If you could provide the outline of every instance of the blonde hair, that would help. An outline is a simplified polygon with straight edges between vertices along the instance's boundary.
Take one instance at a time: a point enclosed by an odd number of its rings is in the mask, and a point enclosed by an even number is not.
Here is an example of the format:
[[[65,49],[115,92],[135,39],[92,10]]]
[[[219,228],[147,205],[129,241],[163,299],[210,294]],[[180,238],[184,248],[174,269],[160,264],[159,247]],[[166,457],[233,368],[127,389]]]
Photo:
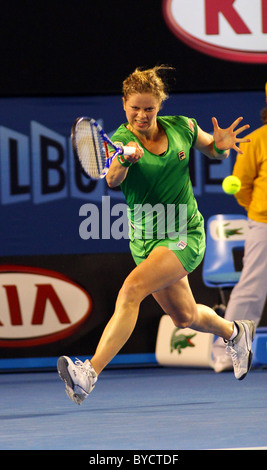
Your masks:
[[[173,68],[165,65],[162,65],[151,68],[142,70],[141,68],[137,68],[123,81],[123,85],[122,89],[125,102],[131,94],[138,93],[152,93],[161,103],[168,98],[167,86],[162,76],[167,70],[173,70]]]

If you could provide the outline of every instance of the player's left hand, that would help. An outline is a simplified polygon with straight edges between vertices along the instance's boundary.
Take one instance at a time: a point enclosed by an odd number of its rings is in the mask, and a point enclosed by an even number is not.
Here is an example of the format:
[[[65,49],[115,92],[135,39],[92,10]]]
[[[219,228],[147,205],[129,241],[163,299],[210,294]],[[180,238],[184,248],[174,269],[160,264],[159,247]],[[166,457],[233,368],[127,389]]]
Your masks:
[[[213,136],[216,147],[221,150],[233,149],[239,154],[244,153],[238,148],[237,144],[241,142],[246,142],[244,143],[250,142],[250,139],[244,138],[237,138],[237,135],[241,133],[250,127],[248,124],[243,126],[236,129],[237,127],[244,118],[240,117],[233,122],[227,129],[222,129],[219,127],[217,119],[214,116],[212,119],[214,130]]]

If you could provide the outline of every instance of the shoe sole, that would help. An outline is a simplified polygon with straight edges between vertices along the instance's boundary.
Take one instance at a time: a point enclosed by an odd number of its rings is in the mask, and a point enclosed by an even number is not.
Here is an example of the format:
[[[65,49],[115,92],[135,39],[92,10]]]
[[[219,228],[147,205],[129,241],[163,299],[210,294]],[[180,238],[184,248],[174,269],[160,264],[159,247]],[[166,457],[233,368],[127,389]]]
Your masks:
[[[248,359],[248,365],[246,373],[241,376],[238,380],[240,380],[240,381],[244,379],[249,371],[250,371],[252,363],[253,355],[252,349],[250,349]],[[253,341],[255,336],[256,328],[254,323],[254,321],[252,325],[251,338],[251,345]],[[247,335],[247,331],[244,327],[245,334]],[[249,336],[250,334],[250,329],[249,331]]]
[[[64,356],[62,356],[58,359],[57,364],[57,368],[59,376],[63,382],[67,385],[73,390],[74,386],[74,382],[72,380],[70,375],[68,371],[68,362]]]
[[[67,359],[63,356],[62,356],[58,359],[57,364],[57,369],[60,379],[65,383],[66,387],[66,393],[69,398],[75,403],[79,405],[80,405],[85,398],[82,394],[75,393],[74,391],[74,387],[75,385],[69,373],[68,368],[69,363],[68,363]]]

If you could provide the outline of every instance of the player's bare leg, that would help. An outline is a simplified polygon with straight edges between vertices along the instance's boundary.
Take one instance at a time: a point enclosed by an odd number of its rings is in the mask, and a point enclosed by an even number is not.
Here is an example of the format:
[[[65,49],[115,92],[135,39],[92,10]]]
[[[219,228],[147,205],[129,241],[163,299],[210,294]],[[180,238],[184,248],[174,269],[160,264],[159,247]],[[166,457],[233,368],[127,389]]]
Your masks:
[[[149,257],[134,269],[126,279],[119,293],[116,304],[114,313],[107,325],[103,333],[95,353],[91,362],[98,375],[120,350],[132,334],[138,318],[140,304],[145,297],[158,290],[162,289],[184,277],[188,274],[183,267],[175,255],[165,247],[159,247],[152,252]]]
[[[77,404],[81,404],[94,387],[97,377],[104,368],[120,350],[129,338],[135,326],[138,317],[140,302],[149,294],[168,285],[187,274],[181,264],[174,255],[165,248],[154,250],[148,259],[135,268],[126,279],[118,295],[114,313],[103,332],[94,356],[91,361],[85,361],[84,366],[79,362],[78,364],[73,363],[70,358],[63,356],[58,359],[58,371],[61,378],[65,383],[67,395]],[[170,260],[168,260],[170,254]]]
[[[204,305],[199,304],[195,304],[196,309],[193,321],[190,325],[181,325],[184,326],[190,326],[191,329],[202,332],[211,333],[222,337],[226,345],[226,353],[230,355],[233,365],[235,377],[240,380],[244,379],[250,369],[252,362],[252,343],[255,333],[255,325],[253,321],[247,320],[236,321],[234,322],[226,320],[217,315],[212,309]],[[166,313],[170,315],[177,326],[181,326],[180,322],[182,310],[185,306],[188,310],[190,303],[190,297],[193,298],[188,282],[187,278],[184,278],[176,284],[172,285],[161,291],[153,294],[156,299]],[[189,303],[186,305],[186,298]],[[178,299],[183,298],[182,302]],[[177,294],[179,289],[179,296]]]
[[[132,334],[138,318],[140,304],[145,297],[152,293],[165,312],[171,316],[175,325],[182,328],[189,327],[199,331],[215,334],[229,340],[233,334],[234,322],[230,322],[218,316],[213,310],[208,307],[197,305],[192,294],[187,278],[188,274],[174,253],[164,247],[158,247],[150,254],[148,258],[135,268],[126,279],[118,295],[114,313],[103,332],[95,353],[92,359],[84,364],[84,369],[79,363],[76,367],[67,357],[60,358],[62,365],[60,375],[68,387],[75,392],[73,397],[69,392],[70,398],[77,403],[87,397],[94,385],[97,377],[106,366],[118,353]]]
[[[132,334],[137,321],[141,301],[148,295],[152,293],[163,308],[172,318],[175,324],[180,327],[193,326],[197,330],[217,334],[227,339],[231,337],[233,330],[233,323],[224,320],[208,307],[203,306],[199,308],[195,302],[187,278],[188,274],[174,253],[163,247],[157,247],[147,259],[133,270],[125,281],[118,295],[114,314],[108,323],[103,333],[91,363],[98,375],[121,349]]]
[[[162,308],[172,319],[176,326],[185,327],[189,327],[197,331],[214,334],[222,337],[227,340],[230,338],[233,332],[233,322],[227,321],[220,317],[210,307],[200,304],[196,304],[188,280],[187,276],[177,282],[153,294],[154,297]]]

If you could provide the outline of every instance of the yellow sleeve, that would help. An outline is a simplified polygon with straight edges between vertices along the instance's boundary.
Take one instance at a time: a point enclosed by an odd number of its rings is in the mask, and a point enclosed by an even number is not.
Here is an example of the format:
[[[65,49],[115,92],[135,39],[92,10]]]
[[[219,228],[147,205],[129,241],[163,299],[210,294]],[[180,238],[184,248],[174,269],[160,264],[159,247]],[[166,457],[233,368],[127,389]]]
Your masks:
[[[243,152],[243,154],[237,156],[235,164],[233,170],[233,175],[238,177],[241,181],[241,188],[239,192],[235,194],[238,203],[242,206],[247,210],[250,204],[252,198],[253,182],[256,177],[258,172],[257,155],[257,141],[253,140],[253,136],[248,136],[252,139],[250,143],[241,143],[239,147]]]

